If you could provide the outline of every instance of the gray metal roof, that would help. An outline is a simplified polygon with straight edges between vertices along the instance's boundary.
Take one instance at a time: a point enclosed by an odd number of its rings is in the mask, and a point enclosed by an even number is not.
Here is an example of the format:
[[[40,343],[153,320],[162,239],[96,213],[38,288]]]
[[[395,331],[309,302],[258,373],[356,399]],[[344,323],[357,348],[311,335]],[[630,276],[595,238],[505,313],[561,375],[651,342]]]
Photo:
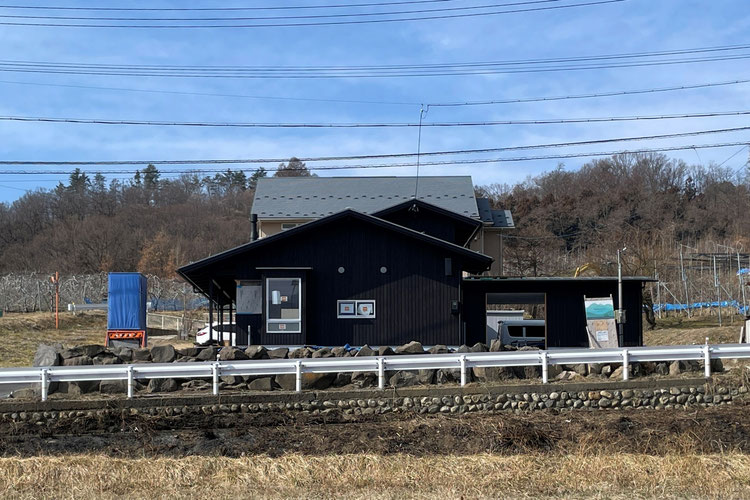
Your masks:
[[[370,214],[414,198],[416,177],[276,177],[259,179],[256,190],[251,213],[257,214],[259,218],[319,218],[350,208],[363,213]],[[479,218],[471,176],[420,176],[418,184],[418,199],[456,213],[473,218]]]

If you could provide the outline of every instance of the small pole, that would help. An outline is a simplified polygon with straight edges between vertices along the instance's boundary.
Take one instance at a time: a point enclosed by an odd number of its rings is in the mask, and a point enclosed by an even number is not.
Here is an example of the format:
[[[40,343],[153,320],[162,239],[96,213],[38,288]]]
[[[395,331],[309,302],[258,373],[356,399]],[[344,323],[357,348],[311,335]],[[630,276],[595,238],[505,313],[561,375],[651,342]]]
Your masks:
[[[627,349],[623,349],[622,353],[623,361],[623,380],[626,381],[629,379],[629,358],[628,351]]]
[[[541,354],[542,370],[542,380],[543,384],[547,384],[548,382],[548,358],[547,351],[541,351],[540,356]]]
[[[219,393],[219,363],[217,360],[212,366],[213,389],[213,395],[218,397]]]
[[[716,253],[713,256],[713,264],[714,284],[716,289],[717,299],[717,307],[719,327],[723,326],[722,325],[721,302],[720,288],[720,284],[717,272],[716,263]]]
[[[48,378],[48,374],[47,369],[42,369],[41,372],[41,401],[43,402],[47,400],[48,393],[47,386]]]
[[[302,365],[301,361],[297,360],[295,365],[296,371],[296,392],[301,392],[302,388]]]
[[[461,382],[461,386],[465,386],[466,384],[466,357],[461,355],[460,360]]]
[[[378,363],[378,380],[379,390],[383,390],[385,387],[384,360],[383,357],[379,357],[377,361]]]
[[[704,372],[705,378],[711,378],[710,352],[710,347],[708,343],[708,337],[706,337],[705,344],[703,347],[704,365]]]
[[[127,398],[131,400],[133,396],[134,378],[134,369],[132,365],[129,365],[127,369]]]

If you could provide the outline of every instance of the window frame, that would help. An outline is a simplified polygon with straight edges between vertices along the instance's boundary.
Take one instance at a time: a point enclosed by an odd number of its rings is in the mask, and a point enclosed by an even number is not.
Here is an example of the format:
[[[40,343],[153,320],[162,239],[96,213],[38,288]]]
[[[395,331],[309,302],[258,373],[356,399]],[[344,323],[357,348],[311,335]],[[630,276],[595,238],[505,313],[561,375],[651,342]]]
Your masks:
[[[297,277],[270,276],[265,278],[265,329],[268,334],[298,334],[302,333],[302,320],[303,322],[302,310],[303,298],[302,277]],[[298,319],[274,319],[270,318],[271,295],[272,289],[270,282],[273,280],[292,281],[296,281],[298,289],[298,304],[297,309],[298,315]],[[297,324],[297,329],[293,330],[270,330],[268,325],[275,324]]]

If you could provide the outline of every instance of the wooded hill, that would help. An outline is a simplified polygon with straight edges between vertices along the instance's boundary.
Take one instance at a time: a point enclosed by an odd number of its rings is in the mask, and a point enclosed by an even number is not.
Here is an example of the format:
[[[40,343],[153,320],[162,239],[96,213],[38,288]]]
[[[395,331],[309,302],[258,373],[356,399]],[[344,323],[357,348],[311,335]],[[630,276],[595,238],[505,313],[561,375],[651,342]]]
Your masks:
[[[507,233],[505,274],[514,275],[571,275],[577,266],[588,262],[602,274],[612,274],[615,249],[627,246],[626,270],[628,274],[648,274],[672,261],[679,244],[708,247],[717,243],[750,249],[750,185],[746,168],[739,172],[727,168],[690,166],[657,154],[620,156],[588,162],[575,172],[560,167],[514,186],[501,183],[477,187],[478,194],[489,197],[496,208],[511,209],[518,229]],[[230,170],[208,178],[188,174],[176,179],[162,179],[157,169],[150,165],[129,181],[109,181],[100,174],[92,178],[77,170],[71,174],[68,182],[53,189],[29,192],[11,204],[0,204],[0,272],[41,272],[84,273],[137,270],[154,275],[171,276],[178,266],[249,241],[249,214],[256,180],[266,171],[249,174]],[[293,159],[274,175],[311,175],[307,168]]]

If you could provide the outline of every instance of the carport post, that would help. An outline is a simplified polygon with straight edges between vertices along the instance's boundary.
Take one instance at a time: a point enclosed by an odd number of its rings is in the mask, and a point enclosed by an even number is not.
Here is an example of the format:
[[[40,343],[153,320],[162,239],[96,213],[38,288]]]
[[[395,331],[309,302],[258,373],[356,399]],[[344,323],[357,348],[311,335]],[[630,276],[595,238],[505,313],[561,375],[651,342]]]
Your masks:
[[[296,372],[296,392],[301,392],[302,388],[302,366],[301,361],[297,360],[295,364]]]
[[[710,347],[708,343],[708,337],[706,337],[706,342],[703,347],[704,367],[704,372],[705,378],[711,378],[710,352]]]
[[[42,369],[41,372],[41,401],[43,402],[47,400],[48,391],[47,390],[47,386],[48,376],[47,369]]]
[[[127,398],[131,400],[133,396],[134,374],[134,369],[132,365],[127,366]]]
[[[547,384],[548,382],[548,360],[547,351],[541,351],[540,353],[542,365],[542,380],[543,384]]]
[[[628,351],[627,349],[623,349],[622,353],[623,361],[623,380],[626,381],[629,379],[629,362]]]
[[[466,357],[462,355],[460,358],[460,362],[461,382],[461,386],[465,386],[466,384]]]
[[[377,360],[378,366],[378,385],[380,390],[383,390],[385,386],[384,362],[384,361],[383,357],[379,357]]]
[[[212,366],[213,389],[213,395],[218,397],[219,393],[219,363],[215,362]]]

